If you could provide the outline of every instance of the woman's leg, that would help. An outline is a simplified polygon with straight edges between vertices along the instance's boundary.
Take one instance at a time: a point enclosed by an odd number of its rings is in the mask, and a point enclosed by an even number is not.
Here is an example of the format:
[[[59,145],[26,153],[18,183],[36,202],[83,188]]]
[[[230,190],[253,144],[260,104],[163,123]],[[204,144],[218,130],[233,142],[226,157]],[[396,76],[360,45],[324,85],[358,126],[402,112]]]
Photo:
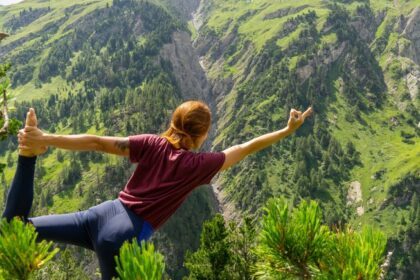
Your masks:
[[[70,244],[83,247],[92,250],[94,250],[88,227],[87,215],[87,211],[79,211],[79,212],[64,214],[52,215],[48,215],[30,218],[28,219],[34,226],[38,235],[38,240],[45,240]]]
[[[22,217],[25,221],[28,216],[31,209],[33,197],[34,179],[34,173],[35,167],[36,157],[28,157],[19,155],[16,172],[13,179],[12,183],[7,196],[6,202],[5,209],[1,217],[5,217],[9,222],[13,217],[17,216]]]
[[[86,227],[87,223],[85,215],[85,211],[68,214],[56,215],[50,215],[32,218],[28,218],[29,213],[32,205],[34,189],[34,174],[36,157],[30,157],[19,155],[16,172],[7,196],[5,209],[2,216],[9,221],[16,216],[21,217],[25,222],[29,221],[34,225],[38,234],[38,240],[42,239],[72,244],[84,247],[89,249],[93,249],[92,243],[89,237]]]
[[[93,243],[99,262],[102,278],[102,279],[107,280],[117,276],[116,269],[116,265],[114,257],[119,254],[119,250],[123,243],[127,240],[131,241],[135,237],[139,238],[145,225],[145,222],[122,204],[118,199],[112,201],[108,201],[97,206],[88,209],[89,225],[93,237]],[[147,234],[143,233],[142,238],[149,238],[152,232],[147,232]]]
[[[22,217],[24,221],[26,220],[31,209],[33,197],[34,177],[34,173],[36,160],[36,156],[43,153],[47,150],[47,147],[40,147],[32,149],[21,145],[19,139],[19,154],[17,168],[7,197],[5,209],[2,215],[5,218],[9,221],[16,216]],[[27,114],[25,122],[25,126],[30,126],[37,127],[37,120],[35,112],[33,108],[30,108]]]
[[[47,147],[40,147],[35,149],[25,148],[20,146],[17,167],[6,201],[5,209],[2,215],[9,221],[16,216],[20,217],[26,222],[32,223],[38,233],[38,239],[42,239],[72,244],[84,247],[89,249],[93,249],[92,243],[88,231],[87,226],[86,211],[59,215],[50,215],[32,218],[28,218],[29,213],[32,205],[34,189],[34,174],[36,159],[36,155],[44,153]],[[26,122],[26,126],[37,126],[37,121],[35,111],[31,108],[27,115]]]

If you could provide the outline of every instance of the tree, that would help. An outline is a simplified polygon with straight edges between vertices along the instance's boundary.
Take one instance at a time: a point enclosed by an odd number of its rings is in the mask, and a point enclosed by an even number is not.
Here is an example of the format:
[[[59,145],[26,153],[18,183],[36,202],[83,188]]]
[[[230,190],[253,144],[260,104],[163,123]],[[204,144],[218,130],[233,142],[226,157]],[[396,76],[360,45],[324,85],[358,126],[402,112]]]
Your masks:
[[[189,279],[229,279],[226,269],[230,261],[231,256],[227,239],[228,233],[224,223],[223,215],[217,214],[214,219],[204,223],[200,240],[200,247],[198,251],[194,253],[187,253],[185,264],[186,268],[190,271]]]
[[[136,280],[140,279],[161,280],[165,269],[164,257],[160,253],[156,252],[153,243],[150,243],[142,241],[140,247],[135,237],[131,243],[126,241],[120,249],[120,255],[115,257],[117,266],[116,269],[121,280]]]
[[[232,266],[230,274],[236,279],[240,279],[244,280],[253,279],[253,275],[252,270],[254,265],[256,261],[256,256],[254,252],[255,242],[255,237],[256,233],[255,228],[250,217],[245,217],[240,226],[234,222],[230,222],[229,234],[230,246],[232,254]]]
[[[257,254],[259,257],[256,274],[258,278],[279,279],[289,278],[310,279],[314,276],[320,273],[322,267],[326,266],[325,262],[322,258],[330,246],[330,237],[331,233],[327,226],[321,225],[320,210],[316,203],[309,203],[302,201],[298,208],[294,211],[290,211],[289,206],[284,200],[278,199],[270,199],[265,209],[266,213],[263,219],[257,250]]]
[[[188,279],[242,279],[244,280],[253,279],[253,274],[252,270],[256,260],[256,256],[253,250],[255,246],[255,229],[249,217],[244,218],[239,224],[231,220],[226,226],[223,216],[216,214],[213,219],[204,223],[200,239],[201,240],[200,247],[196,252],[187,254],[185,261],[185,265],[190,273]]]
[[[77,258],[75,258],[69,250],[70,249],[66,249],[57,254],[58,258],[47,263],[44,268],[40,269],[35,275],[34,280],[42,280],[46,279],[63,280],[73,279],[84,280],[89,280],[89,277],[84,273],[82,264],[79,263]]]
[[[4,218],[0,222],[0,279],[20,279],[24,280],[29,278],[35,271],[39,269],[56,254],[60,250],[57,248],[50,250],[52,242],[43,241],[39,242],[36,242],[37,234],[34,227],[30,224],[26,224],[17,218],[15,218],[8,222]]]
[[[380,232],[366,227],[360,232],[356,232],[348,228],[343,231],[332,232],[327,226],[321,224],[321,212],[317,203],[313,201],[309,202],[302,201],[298,207],[293,210],[285,200],[276,198],[269,201],[266,208],[262,223],[262,228],[259,234],[257,250],[258,260],[256,267],[256,277],[262,279],[378,279],[381,271],[381,265],[386,242],[384,235]]]

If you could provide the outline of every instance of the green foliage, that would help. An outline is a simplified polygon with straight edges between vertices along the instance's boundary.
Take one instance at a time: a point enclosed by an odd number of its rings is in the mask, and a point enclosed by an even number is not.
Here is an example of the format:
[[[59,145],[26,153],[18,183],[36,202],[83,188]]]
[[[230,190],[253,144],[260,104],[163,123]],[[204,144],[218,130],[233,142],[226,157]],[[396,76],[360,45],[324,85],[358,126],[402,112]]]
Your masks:
[[[335,232],[321,224],[321,213],[318,205],[315,201],[307,202],[303,200],[297,208],[290,210],[290,206],[282,199],[271,199],[267,204],[256,251],[259,258],[256,267],[256,277],[262,279],[377,279],[381,271],[381,265],[386,242],[384,235],[380,232],[367,227],[360,232],[349,230]]]
[[[116,269],[121,280],[161,280],[165,269],[165,265],[163,256],[155,250],[153,243],[150,243],[142,241],[140,247],[135,237],[131,243],[126,240],[120,249],[120,255],[115,257],[117,266]]]
[[[4,27],[12,32],[13,32],[19,29],[28,25],[34,21],[48,12],[50,10],[47,8],[34,9],[30,6],[28,10],[24,9],[20,11],[18,15],[15,15],[10,19],[4,23]]]
[[[203,227],[200,242],[200,249],[196,252],[192,254],[187,254],[185,265],[190,272],[190,279],[226,279],[229,274],[226,268],[227,268],[229,261],[231,257],[231,253],[229,249],[227,240],[228,232],[225,226],[223,217],[218,213],[213,220],[203,223]]]
[[[389,241],[389,250],[393,251],[392,261],[389,271],[386,276],[386,279],[415,279],[418,273],[419,266],[418,261],[420,258],[420,246],[419,242],[420,238],[420,212],[418,187],[419,185],[419,177],[415,178],[413,174],[403,179],[404,184],[398,184],[393,186],[392,191],[395,192],[398,188],[402,189],[394,202],[398,206],[402,206],[407,207],[409,201],[410,202],[408,222],[405,226],[401,220],[400,230],[397,235],[391,237]],[[417,186],[416,192],[410,192],[410,185],[413,187]],[[404,202],[404,204],[396,203],[399,200]],[[405,200],[410,196],[410,201]]]
[[[29,279],[34,272],[39,269],[55,255],[60,250],[57,248],[50,250],[52,242],[43,241],[37,242],[37,234],[34,227],[29,224],[25,224],[17,218],[15,218],[8,222],[3,218],[0,222],[0,269],[3,275],[7,279]]]
[[[253,267],[256,261],[256,256],[254,252],[255,244],[255,239],[256,233],[255,228],[252,223],[252,221],[248,216],[242,220],[241,226],[233,222],[229,222],[229,244],[231,252],[232,259],[231,264],[230,276],[234,279],[243,279],[241,280],[253,279]]]
[[[259,245],[256,250],[260,260],[257,264],[257,277],[264,279],[281,279],[285,277],[305,279],[310,279],[313,275],[318,275],[323,268],[326,267],[326,259],[322,259],[329,254],[331,234],[327,226],[321,225],[321,213],[317,203],[302,201],[298,207],[292,211],[288,210],[290,206],[283,200],[277,199],[271,199],[267,204],[266,213],[263,219],[262,227],[259,237]]]
[[[222,216],[218,213],[213,219],[204,223],[201,238],[200,248],[196,252],[187,254],[185,264],[190,273],[187,279],[252,279],[252,269],[256,259],[253,249],[255,245],[255,230],[249,218],[245,218],[240,226],[233,221],[226,226]]]
[[[322,256],[327,259],[330,254],[332,256],[332,263],[325,269],[326,271],[327,279],[379,279],[381,271],[381,265],[384,259],[384,252],[386,244],[385,236],[380,232],[366,226],[361,232],[356,232],[347,228],[344,232],[337,232],[333,240],[333,253]]]
[[[78,279],[79,280],[88,280],[90,279],[87,274],[83,272],[83,264],[79,264],[80,260],[74,257],[74,256],[69,249],[66,249],[61,251],[50,261],[41,269],[36,272],[32,280],[43,280],[47,279],[62,280]]]

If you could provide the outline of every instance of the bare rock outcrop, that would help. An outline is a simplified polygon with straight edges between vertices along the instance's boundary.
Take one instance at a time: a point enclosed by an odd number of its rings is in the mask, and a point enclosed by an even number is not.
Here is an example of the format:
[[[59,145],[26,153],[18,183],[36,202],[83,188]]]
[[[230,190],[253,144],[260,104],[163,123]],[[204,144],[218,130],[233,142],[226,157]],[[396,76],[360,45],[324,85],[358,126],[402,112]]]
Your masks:
[[[212,100],[210,88],[203,70],[200,65],[198,57],[193,47],[192,46],[190,37],[187,32],[174,32],[171,43],[164,45],[160,53],[161,58],[165,60],[170,61],[178,84],[181,90],[183,98],[188,99],[200,99],[209,102]]]
[[[416,7],[410,14],[407,19],[405,25],[401,34],[402,36],[410,41],[410,44],[405,44],[400,50],[400,56],[403,56],[409,58],[414,61],[418,66],[420,62],[420,7]]]
[[[350,185],[347,196],[347,204],[351,205],[354,204],[361,202],[362,202],[362,196],[361,183],[358,181],[354,181],[350,183]]]

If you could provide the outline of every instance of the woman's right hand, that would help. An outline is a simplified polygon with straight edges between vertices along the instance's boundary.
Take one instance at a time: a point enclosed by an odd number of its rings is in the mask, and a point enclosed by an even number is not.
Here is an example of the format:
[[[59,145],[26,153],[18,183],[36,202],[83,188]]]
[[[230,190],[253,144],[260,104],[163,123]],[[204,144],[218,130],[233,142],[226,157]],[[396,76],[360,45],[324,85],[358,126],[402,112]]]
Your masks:
[[[306,117],[310,116],[312,113],[313,112],[312,107],[310,107],[303,113],[294,109],[291,109],[289,118],[288,122],[287,127],[290,131],[294,131],[298,129],[303,123]]]

